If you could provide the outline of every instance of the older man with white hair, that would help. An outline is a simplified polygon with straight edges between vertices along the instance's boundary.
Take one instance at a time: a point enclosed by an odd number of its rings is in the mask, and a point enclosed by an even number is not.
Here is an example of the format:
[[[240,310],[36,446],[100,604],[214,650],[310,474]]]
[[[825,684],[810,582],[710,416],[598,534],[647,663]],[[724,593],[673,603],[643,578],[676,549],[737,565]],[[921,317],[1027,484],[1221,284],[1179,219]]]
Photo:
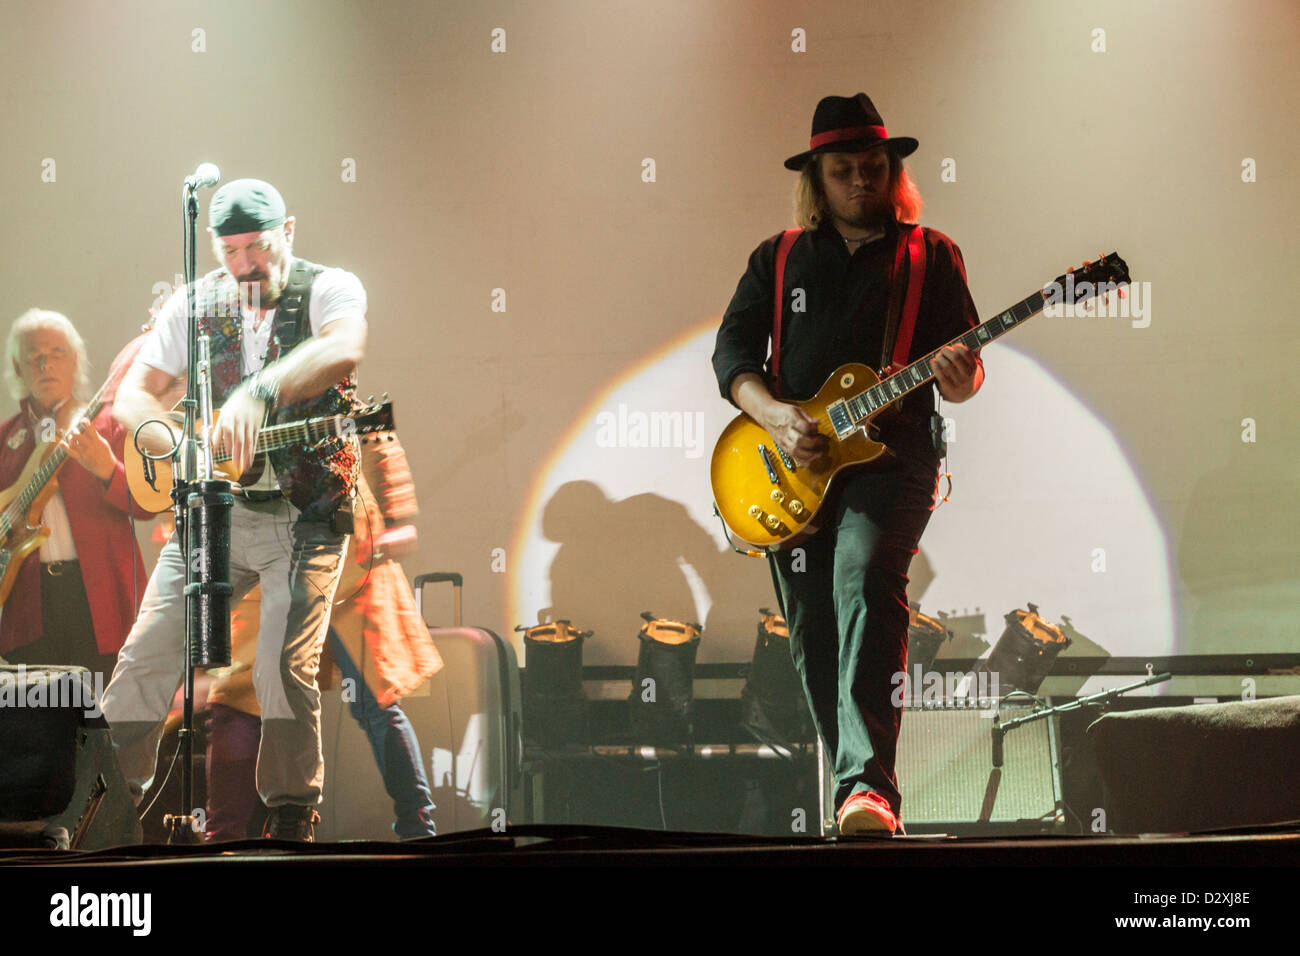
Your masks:
[[[38,517],[50,535],[22,564],[0,615],[0,655],[11,663],[79,665],[98,675],[96,687],[110,676],[118,653],[133,622],[146,581],[143,562],[126,514],[129,506],[122,456],[126,432],[113,418],[111,407],[102,408],[92,422],[81,418],[89,386],[85,342],[68,318],[56,312],[32,308],[14,321],[8,337],[5,375],[12,396],[19,401],[19,411],[0,427],[0,485],[9,501],[24,489],[15,486],[34,455],[40,460],[60,441],[71,458],[56,475],[57,488]]]

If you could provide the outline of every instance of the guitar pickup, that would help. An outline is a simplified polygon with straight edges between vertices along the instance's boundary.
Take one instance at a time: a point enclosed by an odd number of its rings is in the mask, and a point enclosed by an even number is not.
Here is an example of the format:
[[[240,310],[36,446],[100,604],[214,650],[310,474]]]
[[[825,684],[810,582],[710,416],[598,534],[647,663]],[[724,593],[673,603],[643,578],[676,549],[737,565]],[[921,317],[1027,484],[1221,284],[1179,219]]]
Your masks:
[[[856,429],[851,415],[844,400],[840,399],[827,407],[826,411],[838,438],[844,440]]]
[[[779,484],[779,478],[772,464],[768,449],[766,445],[760,443],[758,450],[769,479],[772,484]]]

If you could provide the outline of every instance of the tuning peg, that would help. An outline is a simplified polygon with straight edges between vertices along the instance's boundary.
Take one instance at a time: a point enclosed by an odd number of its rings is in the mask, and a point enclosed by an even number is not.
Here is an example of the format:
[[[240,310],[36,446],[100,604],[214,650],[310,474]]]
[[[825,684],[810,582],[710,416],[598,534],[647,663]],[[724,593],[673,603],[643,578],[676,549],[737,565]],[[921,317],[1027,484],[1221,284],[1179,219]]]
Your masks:
[[[385,391],[381,396],[381,402],[386,402],[389,398],[389,393]]]
[[[366,404],[374,404],[374,394],[370,394],[366,400]]]

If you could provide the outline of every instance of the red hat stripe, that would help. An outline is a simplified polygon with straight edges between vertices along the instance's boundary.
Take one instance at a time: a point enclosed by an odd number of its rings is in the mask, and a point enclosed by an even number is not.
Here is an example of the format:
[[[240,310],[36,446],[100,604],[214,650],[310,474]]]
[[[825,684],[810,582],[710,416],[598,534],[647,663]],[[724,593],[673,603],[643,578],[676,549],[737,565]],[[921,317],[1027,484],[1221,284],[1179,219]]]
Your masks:
[[[861,139],[874,135],[882,139],[887,139],[888,135],[885,126],[862,126],[844,128],[825,132],[812,137],[810,141],[810,148],[815,149],[828,143],[840,142]]]

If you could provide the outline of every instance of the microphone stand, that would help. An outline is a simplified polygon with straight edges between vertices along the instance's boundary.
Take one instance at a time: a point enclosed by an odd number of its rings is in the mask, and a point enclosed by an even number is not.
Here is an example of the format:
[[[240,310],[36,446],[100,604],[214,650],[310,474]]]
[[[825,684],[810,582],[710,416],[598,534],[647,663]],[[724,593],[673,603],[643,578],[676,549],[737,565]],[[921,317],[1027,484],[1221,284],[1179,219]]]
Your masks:
[[[995,717],[992,729],[992,761],[995,768],[1002,768],[1004,761],[1003,741],[1007,732],[1021,725],[1045,718],[1051,715],[1080,709],[1090,706],[1108,707],[1116,698],[1133,690],[1170,680],[1172,676],[1169,672],[1149,676],[1147,679],[1048,708],[1036,710],[1029,714],[1004,721],[1000,721],[1000,713]]]
[[[193,796],[193,728],[194,674],[197,667],[218,667],[230,665],[229,519],[234,500],[229,481],[212,479],[213,450],[211,443],[213,427],[211,387],[207,336],[199,337],[196,306],[196,225],[198,214],[197,183],[188,179],[182,189],[186,247],[184,260],[188,324],[187,373],[183,437],[175,452],[181,459],[171,493],[178,540],[186,569],[184,665],[182,726],[178,732],[181,767],[181,811],[164,817],[169,844],[191,844],[199,842]],[[200,434],[196,417],[203,420]]]

